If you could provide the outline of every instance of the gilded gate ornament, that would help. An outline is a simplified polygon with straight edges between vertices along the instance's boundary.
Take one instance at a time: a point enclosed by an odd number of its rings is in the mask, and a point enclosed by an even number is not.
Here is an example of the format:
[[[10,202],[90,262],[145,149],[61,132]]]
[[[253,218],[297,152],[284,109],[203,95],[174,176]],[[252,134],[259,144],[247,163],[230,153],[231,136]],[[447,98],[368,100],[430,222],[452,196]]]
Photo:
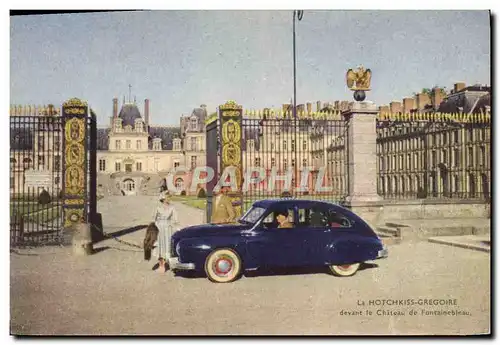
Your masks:
[[[65,153],[66,157],[66,161],[68,165],[81,165],[84,163],[85,159],[85,151],[83,145],[79,143],[69,143],[66,148]]]
[[[83,166],[73,165],[66,169],[65,175],[65,179],[66,185],[65,185],[67,193],[71,195],[79,195],[84,193],[85,185]]]
[[[236,121],[232,120],[228,120],[230,121],[225,122],[222,129],[222,137],[224,142],[228,142],[235,143],[241,140],[241,130],[239,125]]]
[[[83,141],[85,132],[85,119],[75,118],[70,118],[72,119],[68,120],[65,126],[65,137],[68,143],[69,142],[78,142]]]
[[[370,89],[371,79],[372,73],[370,69],[366,69],[361,65],[356,69],[358,70],[348,69],[346,76],[346,81],[347,85],[350,90],[354,91],[354,99],[359,102],[364,101],[366,97],[365,91],[369,91]]]
[[[370,69],[366,69],[360,64],[356,70],[350,69],[347,71],[346,78],[347,85],[350,90],[357,91],[369,91],[371,82],[371,74],[372,74]]]

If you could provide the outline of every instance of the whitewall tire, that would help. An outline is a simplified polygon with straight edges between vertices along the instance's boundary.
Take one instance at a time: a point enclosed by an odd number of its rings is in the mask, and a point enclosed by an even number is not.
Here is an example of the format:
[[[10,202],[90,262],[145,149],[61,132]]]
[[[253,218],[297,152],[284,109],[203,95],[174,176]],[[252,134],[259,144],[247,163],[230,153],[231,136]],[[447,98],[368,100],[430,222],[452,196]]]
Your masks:
[[[336,276],[346,277],[354,275],[358,270],[360,266],[360,263],[353,263],[355,264],[339,265],[330,265],[329,267],[332,273]]]
[[[208,255],[205,264],[205,273],[210,281],[220,283],[227,283],[236,280],[239,276],[242,269],[242,263],[237,253],[230,249],[225,248],[221,249],[217,249]]]

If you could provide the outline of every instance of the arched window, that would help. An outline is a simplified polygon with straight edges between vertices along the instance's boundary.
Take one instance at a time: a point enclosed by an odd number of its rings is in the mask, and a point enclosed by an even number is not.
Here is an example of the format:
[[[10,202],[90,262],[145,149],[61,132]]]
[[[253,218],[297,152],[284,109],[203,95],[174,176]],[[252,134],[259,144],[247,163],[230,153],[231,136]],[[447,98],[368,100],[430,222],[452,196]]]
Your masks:
[[[126,179],[125,181],[124,179],[124,189],[127,191],[131,192],[135,190],[135,184],[134,180],[130,179]]]

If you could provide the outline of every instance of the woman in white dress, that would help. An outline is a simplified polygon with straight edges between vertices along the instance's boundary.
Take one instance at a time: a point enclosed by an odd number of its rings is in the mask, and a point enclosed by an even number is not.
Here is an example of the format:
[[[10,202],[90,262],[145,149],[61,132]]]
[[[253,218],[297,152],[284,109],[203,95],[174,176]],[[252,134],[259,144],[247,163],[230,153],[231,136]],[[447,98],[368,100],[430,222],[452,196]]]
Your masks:
[[[169,261],[171,254],[171,237],[179,222],[178,223],[177,211],[171,203],[171,198],[169,194],[165,193],[160,193],[160,204],[156,209],[154,215],[154,221],[159,230],[155,251],[155,255],[158,255],[158,264],[153,269],[159,268],[159,272],[166,272],[170,266]]]

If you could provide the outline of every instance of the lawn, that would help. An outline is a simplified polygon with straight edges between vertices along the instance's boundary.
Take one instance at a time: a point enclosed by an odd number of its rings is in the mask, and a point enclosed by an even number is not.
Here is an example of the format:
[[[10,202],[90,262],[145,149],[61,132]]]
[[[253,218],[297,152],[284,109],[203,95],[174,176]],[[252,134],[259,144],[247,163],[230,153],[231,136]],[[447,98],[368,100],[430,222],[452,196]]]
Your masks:
[[[56,218],[60,216],[61,209],[61,205],[57,203],[53,203],[45,205],[38,204],[37,202],[10,202],[10,215],[11,219],[15,214],[21,214],[25,221],[37,223],[43,223],[51,221]]]
[[[198,198],[195,196],[172,196],[172,200],[175,201],[180,202],[186,205],[203,210],[205,210],[206,206],[206,198]]]

